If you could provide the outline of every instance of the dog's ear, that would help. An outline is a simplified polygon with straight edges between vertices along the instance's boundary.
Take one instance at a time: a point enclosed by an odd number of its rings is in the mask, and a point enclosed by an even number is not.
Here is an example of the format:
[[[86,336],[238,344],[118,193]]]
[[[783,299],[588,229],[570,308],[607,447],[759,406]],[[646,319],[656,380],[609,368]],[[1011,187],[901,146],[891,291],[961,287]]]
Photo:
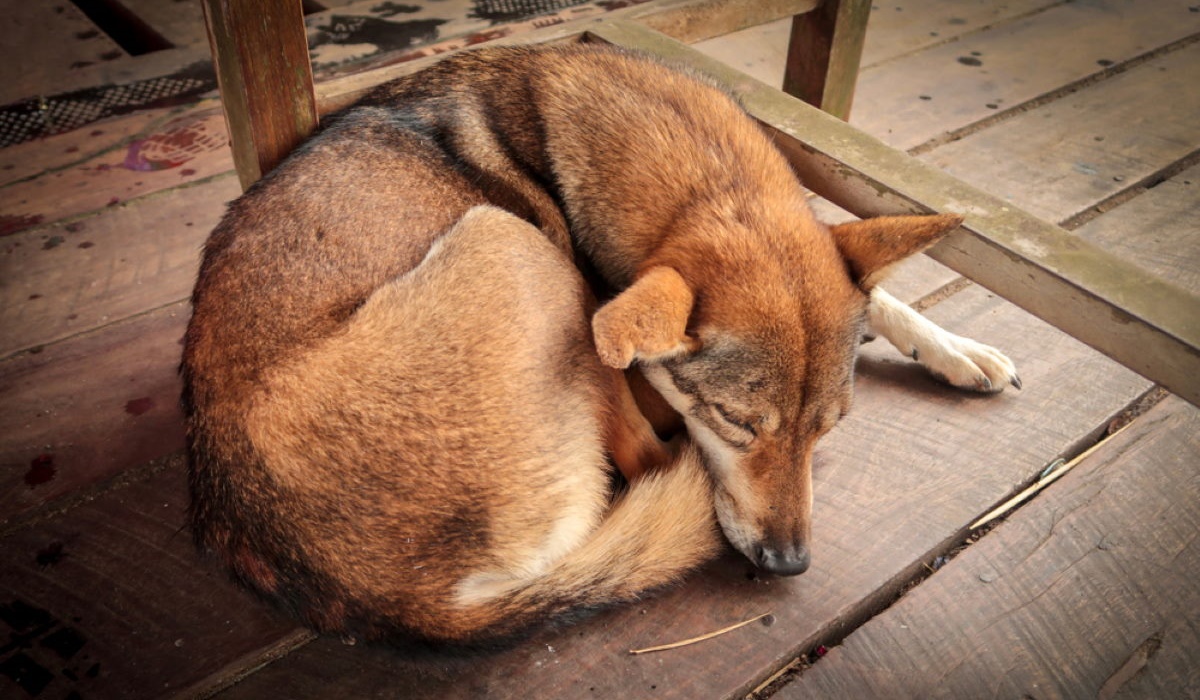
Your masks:
[[[686,327],[694,302],[693,292],[677,271],[669,267],[657,266],[643,272],[631,286],[598,310],[592,321],[595,343],[601,361],[607,366],[623,369],[629,367],[633,361],[654,362],[695,350],[698,341],[686,334]]]
[[[832,226],[831,231],[839,250],[850,266],[855,282],[868,292],[885,276],[888,267],[930,246],[962,223],[963,217],[951,214],[926,216],[891,216],[879,217]]]

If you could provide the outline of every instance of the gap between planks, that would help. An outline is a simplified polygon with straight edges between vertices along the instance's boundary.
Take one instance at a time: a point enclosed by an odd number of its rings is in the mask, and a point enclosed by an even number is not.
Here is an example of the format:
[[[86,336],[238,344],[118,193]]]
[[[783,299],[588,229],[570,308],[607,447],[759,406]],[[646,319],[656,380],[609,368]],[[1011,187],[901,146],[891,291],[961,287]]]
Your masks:
[[[886,65],[920,52],[960,42],[966,39],[993,29],[998,26],[1031,18],[1063,5],[1068,4],[1074,0],[1057,0],[1035,8],[1005,16],[997,16],[992,20],[970,28],[962,32],[911,49],[906,51],[867,63],[861,65],[860,70],[872,69]]]
[[[1025,690],[1041,696],[1106,697],[1147,669],[1138,690],[1119,697],[1191,697],[1197,676],[1189,670],[1198,640],[1192,606],[1178,592],[1194,590],[1187,577],[1196,564],[1192,524],[1197,514],[1189,495],[1197,487],[1186,460],[1199,444],[1194,440],[1195,408],[1172,396],[1147,413],[1142,424],[1088,458],[1089,468],[1077,471],[1046,493],[1044,499],[992,534],[949,569],[939,585],[921,589],[885,617],[873,623],[779,697],[843,697],[885,692],[905,697],[1021,696]],[[1166,638],[1169,651],[1154,667],[1145,664]],[[946,605],[960,605],[953,625],[946,626]],[[996,582],[989,591],[976,586]]]
[[[834,648],[873,619],[885,613],[910,592],[927,581],[931,576],[977,543],[997,526],[1030,506],[1043,494],[1040,490],[1010,509],[975,528],[966,528],[917,559],[871,596],[862,600],[859,610],[835,620],[804,642],[806,652],[786,662],[745,696],[745,700],[766,700],[797,679],[819,662],[824,650]],[[1096,432],[1081,439],[1047,462],[1049,466],[1060,460],[1071,461],[1098,449],[1148,411],[1171,395],[1160,387],[1154,386],[1135,399],[1098,428]],[[1040,474],[1035,472],[1028,481],[1018,486],[996,505],[1006,502],[1010,496],[1020,493],[1039,480]]]
[[[1200,147],[1187,155],[1151,174],[1131,183],[1125,188],[1097,202],[1088,208],[1062,220],[1058,225],[1067,230],[1073,231],[1117,208],[1140,197],[1159,185],[1200,163]]]
[[[1137,55],[1092,74],[1073,81],[1057,88],[959,128],[942,134],[906,149],[907,154],[918,156],[999,124],[1019,115],[1060,99],[1096,84],[1112,78],[1153,60],[1190,46],[1200,40],[1200,34],[1194,34]]]

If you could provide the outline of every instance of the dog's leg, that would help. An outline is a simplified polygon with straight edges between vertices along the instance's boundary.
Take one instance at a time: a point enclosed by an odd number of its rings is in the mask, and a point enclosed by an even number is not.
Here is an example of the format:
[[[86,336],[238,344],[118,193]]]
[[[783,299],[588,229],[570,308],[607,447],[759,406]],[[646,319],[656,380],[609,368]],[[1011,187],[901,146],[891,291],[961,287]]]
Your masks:
[[[882,335],[899,350],[924,366],[936,377],[956,387],[988,393],[1001,392],[1007,383],[1019,389],[1021,384],[1013,362],[997,349],[946,331],[879,287],[874,287],[871,292],[868,314],[869,333]]]
[[[672,449],[658,438],[650,422],[642,412],[634,397],[624,373],[620,370],[605,368],[611,379],[611,388],[609,394],[611,400],[606,423],[606,443],[614,461],[624,477],[630,481],[655,468],[665,465],[673,458]]]

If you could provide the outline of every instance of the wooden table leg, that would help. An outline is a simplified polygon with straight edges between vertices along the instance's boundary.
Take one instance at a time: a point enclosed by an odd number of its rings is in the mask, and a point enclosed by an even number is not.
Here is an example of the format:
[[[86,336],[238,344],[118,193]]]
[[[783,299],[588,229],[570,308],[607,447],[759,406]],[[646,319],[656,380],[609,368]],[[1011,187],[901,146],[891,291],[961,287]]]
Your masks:
[[[826,0],[816,10],[793,17],[783,87],[784,91],[845,120],[850,112],[870,9],[870,0]]]
[[[235,163],[243,189],[247,188],[291,152],[318,125],[312,73],[300,0],[203,0],[204,14],[215,62]]]

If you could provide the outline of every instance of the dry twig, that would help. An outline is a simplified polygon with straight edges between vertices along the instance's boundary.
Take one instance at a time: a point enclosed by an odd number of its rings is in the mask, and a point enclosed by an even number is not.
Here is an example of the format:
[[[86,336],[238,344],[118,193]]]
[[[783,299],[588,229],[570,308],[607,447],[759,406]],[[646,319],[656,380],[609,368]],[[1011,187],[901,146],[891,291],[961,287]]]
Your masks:
[[[747,620],[700,636],[668,644],[628,651],[632,655],[636,655],[672,649],[692,644],[710,639],[740,628],[763,618],[772,613],[768,612]]]

